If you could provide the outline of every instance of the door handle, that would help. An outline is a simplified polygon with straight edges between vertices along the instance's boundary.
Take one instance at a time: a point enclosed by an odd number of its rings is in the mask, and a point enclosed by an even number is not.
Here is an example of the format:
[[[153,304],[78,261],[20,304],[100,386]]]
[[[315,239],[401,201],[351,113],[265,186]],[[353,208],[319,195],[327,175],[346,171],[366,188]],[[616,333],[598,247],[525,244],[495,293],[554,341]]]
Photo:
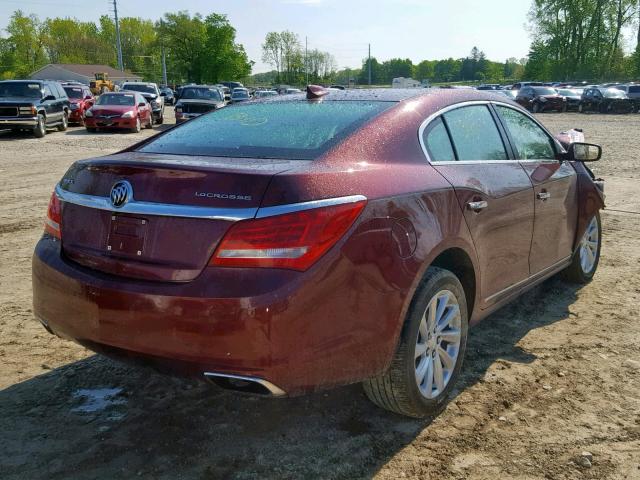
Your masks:
[[[550,198],[551,196],[551,194],[545,191],[544,191],[537,193],[537,198],[544,201]]]
[[[478,212],[488,207],[488,202],[486,201],[473,201],[467,203],[467,207],[471,210]]]

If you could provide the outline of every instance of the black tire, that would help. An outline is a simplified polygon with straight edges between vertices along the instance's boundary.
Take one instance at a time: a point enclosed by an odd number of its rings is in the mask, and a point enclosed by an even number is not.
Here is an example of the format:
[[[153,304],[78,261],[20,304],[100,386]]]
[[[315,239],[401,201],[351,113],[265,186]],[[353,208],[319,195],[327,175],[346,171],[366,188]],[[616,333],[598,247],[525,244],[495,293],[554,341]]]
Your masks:
[[[602,229],[600,216],[598,212],[587,222],[587,228],[573,256],[572,263],[563,272],[563,276],[565,280],[571,283],[582,284],[587,284],[592,280],[598,267],[599,263],[602,239]],[[588,255],[583,248],[583,243],[588,235],[592,221],[597,227],[597,245],[595,253],[595,259],[589,269],[585,267],[583,260],[584,256]]]
[[[38,114],[37,118],[37,122],[38,122],[35,128],[34,129],[34,136],[37,138],[43,138],[46,134],[46,119],[43,114]]]
[[[540,106],[538,102],[534,102],[532,106],[532,112],[535,113],[539,113],[540,111]]]
[[[95,133],[97,130],[97,128],[93,127],[86,127],[86,131],[90,133]]]
[[[364,391],[369,399],[375,404],[383,408],[399,414],[416,418],[422,418],[435,415],[443,409],[461,371],[466,346],[468,327],[468,316],[466,300],[463,288],[457,277],[448,270],[434,267],[430,267],[415,295],[401,332],[397,349],[388,370],[380,376],[371,378],[363,382]],[[458,302],[460,317],[458,354],[445,386],[435,398],[429,398],[422,394],[416,379],[416,360],[421,363],[422,357],[416,357],[416,344],[421,337],[420,325],[430,303],[436,295],[445,290],[453,294]]]
[[[130,130],[134,133],[139,133],[141,130],[141,124],[140,119],[138,116],[136,119],[136,126]]]
[[[568,106],[567,102],[564,102],[561,110],[564,114],[565,113],[568,111]]]
[[[153,122],[150,116],[149,120],[145,126],[146,129],[152,129],[153,127]]]
[[[164,118],[162,113],[158,118],[156,122],[158,124],[163,124]]]
[[[68,127],[68,112],[64,111],[63,114],[61,123],[57,126],[57,130],[61,132],[66,131]]]

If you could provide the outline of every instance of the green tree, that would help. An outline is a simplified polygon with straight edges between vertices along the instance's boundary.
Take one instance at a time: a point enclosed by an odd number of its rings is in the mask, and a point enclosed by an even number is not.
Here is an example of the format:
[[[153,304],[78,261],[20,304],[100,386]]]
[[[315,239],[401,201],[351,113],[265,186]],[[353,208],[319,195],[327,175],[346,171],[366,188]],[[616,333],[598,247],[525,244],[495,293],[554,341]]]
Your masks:
[[[6,29],[9,35],[5,43],[5,49],[12,53],[8,56],[7,60],[11,66],[12,75],[18,77],[25,77],[47,63],[47,59],[46,52],[44,48],[45,38],[44,26],[35,15],[25,16],[22,11],[18,10],[11,17],[8,25]]]
[[[236,31],[228,21],[227,16],[213,13],[207,16],[204,23],[206,33],[205,52],[201,57],[203,62],[202,69],[202,76],[207,82],[216,83],[225,80],[237,78],[243,78],[250,74],[251,66],[243,46],[235,42]]]

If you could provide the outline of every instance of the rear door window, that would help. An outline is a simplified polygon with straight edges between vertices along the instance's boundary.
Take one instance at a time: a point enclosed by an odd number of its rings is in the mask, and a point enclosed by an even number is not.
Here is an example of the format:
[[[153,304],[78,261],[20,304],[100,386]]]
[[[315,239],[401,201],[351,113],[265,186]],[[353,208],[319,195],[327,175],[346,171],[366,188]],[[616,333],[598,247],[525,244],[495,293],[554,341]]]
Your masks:
[[[507,160],[508,158],[504,144],[496,124],[487,105],[474,105],[455,109],[443,115],[451,136],[455,150],[460,161],[486,161]]]
[[[556,154],[553,142],[543,129],[527,116],[520,112],[514,109],[497,105],[496,108],[503,120],[506,127],[509,132],[519,160],[542,159],[548,159],[555,160]]]
[[[449,161],[455,161],[455,154],[450,139],[450,138],[443,121],[439,118],[430,123],[423,133],[423,139],[430,160],[434,162]]]
[[[171,130],[142,146],[138,151],[152,153],[230,157],[291,159],[310,160],[316,158],[376,115],[393,106],[396,102],[372,101],[326,101],[320,102],[298,101],[273,101],[262,103],[247,103],[217,110],[189,121],[177,128]]]

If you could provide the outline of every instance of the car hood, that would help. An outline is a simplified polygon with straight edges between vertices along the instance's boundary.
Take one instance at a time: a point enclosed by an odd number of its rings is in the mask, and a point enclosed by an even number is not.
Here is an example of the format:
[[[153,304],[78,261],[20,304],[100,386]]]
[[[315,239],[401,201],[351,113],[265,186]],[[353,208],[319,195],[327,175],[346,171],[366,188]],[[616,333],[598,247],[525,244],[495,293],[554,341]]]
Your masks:
[[[131,105],[130,106],[110,105],[98,105],[91,108],[92,114],[96,115],[104,113],[124,113],[135,109],[135,106]]]
[[[18,97],[0,97],[0,105],[5,104],[13,104],[11,105],[18,104],[32,104],[40,102],[38,101],[40,100],[34,98]]]
[[[218,100],[196,99],[182,99],[177,102],[176,106],[188,104],[191,105],[197,104],[202,105],[216,105],[222,103],[222,101]]]

